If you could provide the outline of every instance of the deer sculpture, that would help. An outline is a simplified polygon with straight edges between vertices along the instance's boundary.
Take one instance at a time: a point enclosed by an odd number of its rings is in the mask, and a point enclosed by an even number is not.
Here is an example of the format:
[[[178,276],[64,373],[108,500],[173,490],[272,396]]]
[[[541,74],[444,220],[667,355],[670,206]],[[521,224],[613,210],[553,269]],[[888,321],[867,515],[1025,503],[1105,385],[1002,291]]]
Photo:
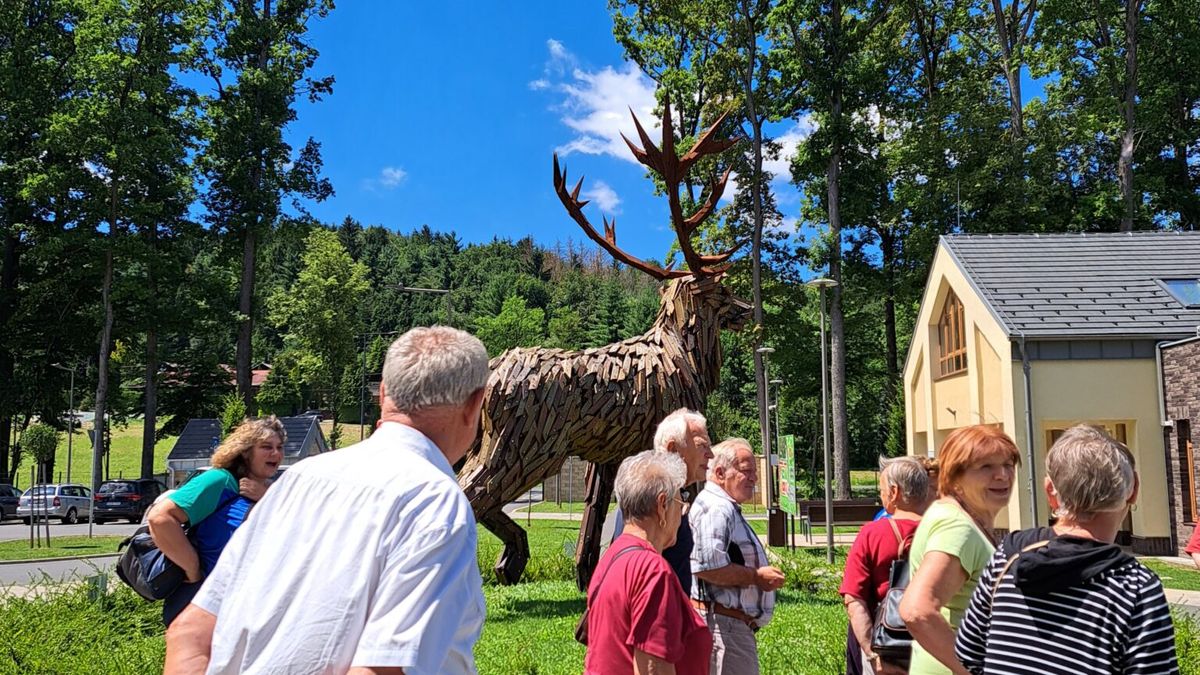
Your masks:
[[[728,262],[740,245],[715,255],[701,255],[691,246],[692,235],[717,206],[730,172],[709,184],[699,209],[685,218],[679,195],[680,185],[696,161],[731,147],[736,141],[715,137],[721,118],[703,133],[692,148],[681,156],[676,155],[669,101],[663,115],[661,149],[655,146],[634,115],[641,149],[622,136],[637,159],[664,178],[672,221],[688,271],[648,264],[616,246],[615,223],[603,218],[604,237],[598,233],[581,209],[588,203],[579,199],[582,179],[569,192],[565,173],[554,156],[554,189],[569,214],[588,236],[619,261],[666,283],[655,322],[644,334],[606,346],[578,351],[543,348],[516,348],[493,359],[486,389],[481,432],[459,471],[459,481],[471,503],[477,519],[505,543],[494,569],[501,583],[517,583],[530,555],[526,533],[501,508],[558,471],[569,455],[590,463],[586,476],[586,507],[576,550],[577,582],[585,589],[598,557],[601,531],[620,461],[651,446],[657,423],[677,407],[704,410],[708,395],[717,387],[722,358],[718,332],[723,328],[740,330],[751,307],[728,292],[721,284]]]

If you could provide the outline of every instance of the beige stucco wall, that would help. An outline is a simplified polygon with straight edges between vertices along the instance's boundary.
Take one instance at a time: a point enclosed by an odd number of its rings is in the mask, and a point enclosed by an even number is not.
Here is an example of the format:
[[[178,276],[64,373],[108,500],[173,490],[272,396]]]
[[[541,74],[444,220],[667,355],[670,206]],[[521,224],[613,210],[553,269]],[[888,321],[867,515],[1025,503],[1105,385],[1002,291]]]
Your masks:
[[[1032,361],[1031,368],[1034,410],[1034,444],[1037,473],[1039,518],[1044,522],[1049,512],[1042,486],[1048,428],[1064,428],[1081,422],[1127,424],[1127,444],[1135,455],[1141,487],[1137,510],[1132,513],[1132,531],[1134,535],[1146,537],[1167,537],[1171,535],[1167,481],[1158,405],[1157,372],[1154,359],[1122,359],[1114,360]],[[1024,423],[1019,428],[1018,444],[1025,449]],[[1023,388],[1016,392],[1023,408]],[[1017,362],[1014,372],[1019,375],[1021,366]],[[1029,520],[1027,512],[1022,519],[1023,524]]]
[[[910,453],[934,455],[948,434],[955,428],[979,423],[1000,424],[1011,433],[1014,424],[1012,399],[1004,394],[1012,390],[1009,338],[946,251],[939,246],[930,273],[904,371],[905,390],[909,395],[906,401],[906,441]],[[938,366],[938,346],[937,321],[947,297],[951,290],[963,304],[968,360],[966,372],[942,378],[935,377]]]

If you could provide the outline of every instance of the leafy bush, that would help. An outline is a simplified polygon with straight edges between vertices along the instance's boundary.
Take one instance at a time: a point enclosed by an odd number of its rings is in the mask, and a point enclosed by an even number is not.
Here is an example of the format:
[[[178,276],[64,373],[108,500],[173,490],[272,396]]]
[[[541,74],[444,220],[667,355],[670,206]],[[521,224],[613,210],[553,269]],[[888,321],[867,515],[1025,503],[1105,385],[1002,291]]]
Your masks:
[[[847,554],[847,549],[843,547],[834,547],[834,562],[831,566],[825,559],[825,550],[816,548],[799,548],[794,551],[776,548],[768,550],[771,561],[783,571],[786,577],[785,588],[807,594],[840,602],[837,592],[841,582]]]
[[[232,392],[222,397],[222,409],[220,419],[222,437],[228,436],[231,432],[245,420],[247,416],[247,410],[243,399],[236,392]]]

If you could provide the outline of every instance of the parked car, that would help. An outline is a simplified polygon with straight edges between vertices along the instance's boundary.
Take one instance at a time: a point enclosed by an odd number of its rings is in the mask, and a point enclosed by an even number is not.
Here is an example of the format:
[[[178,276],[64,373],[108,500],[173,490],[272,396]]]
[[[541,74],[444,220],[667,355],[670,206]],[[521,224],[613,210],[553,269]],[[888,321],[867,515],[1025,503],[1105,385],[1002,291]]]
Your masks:
[[[0,484],[0,521],[7,518],[17,518],[17,509],[21,492],[10,485],[4,484]]]
[[[35,486],[27,490],[20,498],[17,509],[17,515],[28,525],[35,515],[40,518],[44,516],[61,519],[64,524],[73,524],[90,517],[92,508],[91,490],[83,485],[71,484],[49,484]]]
[[[102,483],[96,492],[93,506],[95,523],[100,524],[125,517],[130,523],[137,523],[141,521],[146,510],[166,488],[162,483],[153,479],[136,479],[132,480],[112,480]]]

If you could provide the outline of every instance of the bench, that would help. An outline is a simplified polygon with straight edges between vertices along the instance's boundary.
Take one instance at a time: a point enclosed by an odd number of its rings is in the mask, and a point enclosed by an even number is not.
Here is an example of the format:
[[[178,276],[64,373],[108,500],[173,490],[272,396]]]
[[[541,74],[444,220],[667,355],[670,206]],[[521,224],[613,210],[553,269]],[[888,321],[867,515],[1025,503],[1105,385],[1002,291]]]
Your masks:
[[[861,525],[872,520],[881,507],[877,499],[861,499],[839,500],[832,501],[832,525]],[[823,500],[802,500],[797,502],[797,516],[801,521],[806,536],[811,542],[811,527],[819,525],[824,526],[826,522],[826,515],[825,504]]]

